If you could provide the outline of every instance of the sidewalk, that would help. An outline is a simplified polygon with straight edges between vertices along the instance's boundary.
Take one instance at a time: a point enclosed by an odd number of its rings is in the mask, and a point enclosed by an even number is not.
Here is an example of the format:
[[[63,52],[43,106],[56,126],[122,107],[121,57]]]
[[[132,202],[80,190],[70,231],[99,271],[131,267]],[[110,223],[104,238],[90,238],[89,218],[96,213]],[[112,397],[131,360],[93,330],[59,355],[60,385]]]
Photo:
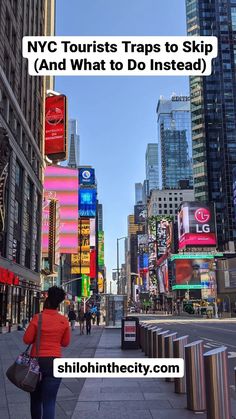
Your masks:
[[[118,378],[94,379],[90,378],[85,380],[79,379],[63,379],[57,398],[56,419],[90,419],[94,417],[98,419],[165,419],[193,419],[197,416],[186,409],[186,395],[178,395],[174,393],[174,383],[167,383],[164,379],[140,378],[128,378],[122,379]],[[29,408],[29,395],[13,386],[5,377],[4,372],[22,349],[22,331],[4,335],[0,335],[0,357],[1,361],[0,382],[0,417],[7,419],[30,419]],[[78,327],[73,334],[71,346],[63,352],[64,357],[141,358],[145,355],[139,350],[131,350],[121,351],[120,346],[120,329],[104,329],[93,326],[92,336],[79,336]],[[232,414],[235,419],[236,405],[236,400],[232,400]],[[206,414],[200,414],[201,419],[206,419]]]
[[[6,369],[13,363],[19,353],[26,349],[22,341],[23,332],[18,331],[5,334],[0,334],[0,417],[6,419],[30,419],[29,400],[29,394],[22,391],[9,382],[5,374]],[[56,411],[56,419],[66,419],[71,418],[77,403],[79,395],[85,380],[81,379],[63,379],[58,393]],[[102,327],[92,326],[92,331],[90,336],[85,335],[79,336],[79,328],[78,326],[72,334],[72,341],[69,347],[63,350],[63,356],[68,357],[94,357],[95,352],[101,336],[103,329]]]

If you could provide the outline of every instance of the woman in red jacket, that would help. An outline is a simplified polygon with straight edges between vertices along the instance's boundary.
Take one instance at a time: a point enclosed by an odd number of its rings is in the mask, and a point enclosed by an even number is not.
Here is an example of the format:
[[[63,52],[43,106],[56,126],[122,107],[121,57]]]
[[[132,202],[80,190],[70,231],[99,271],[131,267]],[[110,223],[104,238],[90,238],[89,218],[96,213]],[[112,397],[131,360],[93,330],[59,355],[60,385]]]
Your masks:
[[[69,323],[66,317],[58,313],[59,304],[65,299],[65,293],[63,289],[55,286],[48,289],[48,296],[45,302],[44,309],[42,313],[42,323],[39,350],[39,360],[40,370],[42,374],[42,379],[34,392],[30,394],[31,398],[31,415],[32,419],[54,419],[55,415],[55,406],[57,393],[62,379],[53,377],[53,360],[56,358],[61,357],[61,346],[68,346],[70,341],[70,332]],[[23,339],[26,344],[32,344],[31,356],[36,356],[36,340],[38,324],[38,314],[33,317],[24,335]]]

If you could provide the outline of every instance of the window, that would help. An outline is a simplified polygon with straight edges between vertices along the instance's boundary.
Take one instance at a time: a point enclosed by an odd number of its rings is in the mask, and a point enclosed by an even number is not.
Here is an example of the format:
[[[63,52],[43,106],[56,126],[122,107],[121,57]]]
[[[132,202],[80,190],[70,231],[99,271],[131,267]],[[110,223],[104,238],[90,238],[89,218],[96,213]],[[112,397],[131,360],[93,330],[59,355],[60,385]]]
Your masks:
[[[22,176],[23,172],[22,167],[18,164],[20,163],[16,162],[16,166],[15,181],[16,185],[20,188],[22,183]]]

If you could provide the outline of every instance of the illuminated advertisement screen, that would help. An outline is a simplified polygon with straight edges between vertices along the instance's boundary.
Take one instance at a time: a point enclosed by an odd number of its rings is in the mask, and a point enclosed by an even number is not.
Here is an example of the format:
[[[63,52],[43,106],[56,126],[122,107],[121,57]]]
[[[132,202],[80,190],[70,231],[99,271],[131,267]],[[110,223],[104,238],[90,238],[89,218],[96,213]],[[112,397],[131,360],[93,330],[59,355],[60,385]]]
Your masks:
[[[96,276],[96,249],[91,249],[90,252],[90,278],[95,278]]]
[[[102,231],[98,231],[98,266],[101,268],[105,267],[104,266],[104,232]]]
[[[90,220],[88,219],[79,219],[78,222],[78,244],[77,253],[72,255],[71,260],[71,273],[74,274],[90,274]]]
[[[134,206],[134,220],[135,224],[141,224],[145,223],[147,216],[147,209],[146,205],[140,204]]]
[[[67,100],[66,96],[62,95],[48,96],[45,101],[45,153],[51,160],[58,159],[66,159],[67,135]]]
[[[192,259],[186,259],[175,259],[172,263],[172,289],[203,289],[214,290],[216,280],[214,266],[214,259]]]
[[[148,253],[148,236],[147,234],[141,235],[138,234],[138,251],[139,255],[142,255],[144,253]]]
[[[49,209],[50,200],[55,199],[58,201],[59,207],[59,243],[60,253],[73,253],[77,252],[78,246],[78,171],[74,169],[71,169],[58,166],[47,166],[44,175],[44,192],[43,209],[42,232],[42,251],[44,254],[48,254]]]
[[[173,240],[173,221],[171,217],[168,217],[160,215],[161,216],[156,216],[150,219],[149,222],[149,228],[151,240],[156,242],[157,248],[157,256],[158,258],[169,251],[171,248]]]
[[[159,266],[158,267],[158,278],[159,292],[162,293],[167,293],[169,290],[169,284],[168,265],[168,261],[167,259]]]
[[[104,293],[104,273],[102,272],[98,272],[98,293]]]
[[[79,216],[82,217],[96,217],[96,196],[97,194],[96,189],[92,189],[80,188],[79,191]]]
[[[96,220],[95,218],[91,218],[90,221],[90,245],[91,247],[95,247],[96,245]]]
[[[81,292],[81,296],[84,297],[90,297],[90,277],[88,275],[82,274],[82,279]]]
[[[79,169],[79,184],[82,185],[94,185],[95,183],[95,172],[93,168],[88,168],[84,167]]]
[[[179,248],[181,249],[187,246],[197,246],[216,246],[216,237],[215,230],[214,211],[212,205],[207,205],[200,202],[184,202],[181,206],[180,210],[178,214],[178,228]]]

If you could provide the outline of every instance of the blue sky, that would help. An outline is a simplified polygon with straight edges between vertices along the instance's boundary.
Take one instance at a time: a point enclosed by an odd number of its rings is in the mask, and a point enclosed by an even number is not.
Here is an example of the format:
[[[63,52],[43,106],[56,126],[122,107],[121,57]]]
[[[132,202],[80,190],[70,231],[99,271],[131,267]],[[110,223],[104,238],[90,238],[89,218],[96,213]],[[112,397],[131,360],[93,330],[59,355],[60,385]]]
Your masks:
[[[167,98],[174,92],[178,94],[188,94],[188,79],[184,77],[56,77],[56,89],[67,95],[69,100],[69,117],[78,119],[81,144],[81,164],[88,164],[94,166],[98,183],[98,197],[104,209],[105,251],[105,259],[110,279],[112,268],[116,268],[116,237],[127,236],[127,216],[133,212],[134,200],[134,184],[145,179],[145,151],[148,142],[155,142],[157,137],[156,118],[156,105],[161,94]],[[186,34],[185,6],[185,0],[57,0],[56,35],[86,36],[111,35],[128,36],[178,36]]]

